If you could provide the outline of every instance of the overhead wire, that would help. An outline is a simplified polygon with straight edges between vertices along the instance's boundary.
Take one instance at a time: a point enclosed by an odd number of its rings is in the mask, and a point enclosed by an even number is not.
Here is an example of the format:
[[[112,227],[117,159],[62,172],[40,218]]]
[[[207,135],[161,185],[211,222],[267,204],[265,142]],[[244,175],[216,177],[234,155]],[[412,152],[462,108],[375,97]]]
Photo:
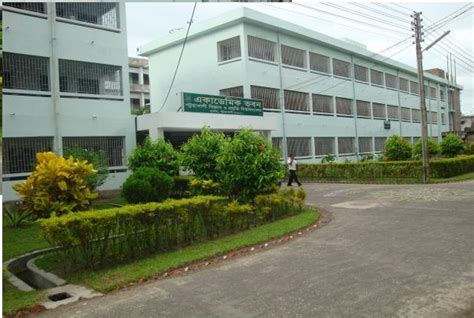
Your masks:
[[[380,14],[393,19],[399,21],[401,20],[399,16],[396,16],[383,11],[378,10],[360,3],[350,2],[349,3],[349,4],[363,9],[369,11],[379,14]],[[409,23],[410,21],[407,19],[402,20]]]

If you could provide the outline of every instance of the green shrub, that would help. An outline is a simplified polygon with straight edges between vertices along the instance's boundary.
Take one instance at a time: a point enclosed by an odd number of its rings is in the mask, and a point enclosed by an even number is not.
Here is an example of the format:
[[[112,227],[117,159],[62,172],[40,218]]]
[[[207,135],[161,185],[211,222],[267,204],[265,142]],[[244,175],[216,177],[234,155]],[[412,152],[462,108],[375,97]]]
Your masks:
[[[220,193],[220,185],[217,183],[211,180],[203,180],[195,178],[189,182],[189,193],[191,196],[204,195],[219,195]]]
[[[463,152],[465,147],[464,143],[458,135],[451,133],[449,134],[448,134],[443,138],[439,144],[441,154],[445,156],[451,157],[455,157]]]
[[[174,186],[171,195],[171,197],[176,198],[180,198],[189,197],[189,193],[190,189],[189,184],[192,179],[193,181],[193,178],[189,176],[174,176]]]
[[[18,228],[25,224],[29,222],[31,218],[31,213],[17,209],[16,207],[12,207],[4,206],[5,210],[4,215],[5,217],[8,221],[10,227],[14,228]]]
[[[323,163],[328,163],[335,162],[336,158],[335,154],[328,154],[324,156],[321,161]]]
[[[439,154],[440,151],[439,146],[437,142],[434,138],[430,137],[429,139],[428,137],[428,152],[430,156],[435,156],[435,155]],[[413,155],[414,159],[421,159],[422,157],[422,140],[421,138],[414,144],[413,149]]]
[[[85,160],[89,163],[92,164],[94,169],[98,173],[93,174],[86,179],[91,189],[94,190],[100,186],[105,183],[109,173],[107,156],[104,151],[99,151],[77,148],[71,149],[64,149],[64,157],[67,158],[71,156],[79,160]]]
[[[474,172],[474,155],[465,156],[438,160],[430,160],[430,170],[432,178],[447,178],[456,176],[467,173]]]
[[[165,173],[156,169],[146,167],[136,169],[127,179],[122,186],[122,196],[130,203],[135,203],[158,202],[162,201],[170,196],[174,185],[174,179]]]
[[[159,139],[154,142],[147,136],[142,146],[139,146],[134,149],[128,160],[129,169],[135,170],[139,168],[148,167],[156,169],[164,172],[171,176],[177,175],[179,166],[177,154],[172,145],[163,139]]]
[[[465,147],[464,153],[469,155],[472,154],[474,155],[474,142],[473,144],[467,145]]]
[[[412,145],[409,143],[402,137],[398,135],[394,134],[388,138],[385,144],[384,151],[384,156],[387,161],[401,161],[410,159],[412,154]]]

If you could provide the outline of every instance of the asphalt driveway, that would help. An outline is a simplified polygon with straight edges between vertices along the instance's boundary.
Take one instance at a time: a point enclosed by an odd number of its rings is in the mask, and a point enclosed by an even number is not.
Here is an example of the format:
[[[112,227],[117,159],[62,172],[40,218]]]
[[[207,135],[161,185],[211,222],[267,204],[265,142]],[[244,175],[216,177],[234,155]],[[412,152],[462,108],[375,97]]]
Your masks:
[[[46,317],[294,317],[467,317],[474,313],[474,181],[454,184],[430,185],[368,185],[308,184],[304,186],[308,194],[307,203],[321,207],[331,214],[332,220],[328,225],[286,244],[258,253],[233,260],[211,268],[184,276],[157,281],[42,313]]]

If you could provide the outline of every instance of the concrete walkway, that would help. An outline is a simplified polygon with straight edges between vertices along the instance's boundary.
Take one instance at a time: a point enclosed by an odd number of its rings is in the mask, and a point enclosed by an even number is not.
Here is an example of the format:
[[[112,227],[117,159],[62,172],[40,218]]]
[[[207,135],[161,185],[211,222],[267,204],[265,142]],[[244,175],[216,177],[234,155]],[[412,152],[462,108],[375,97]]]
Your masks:
[[[365,185],[307,184],[308,204],[320,206],[332,214],[332,222],[320,229],[282,246],[227,262],[211,268],[184,276],[150,283],[42,313],[43,317],[283,317],[468,317],[474,313],[474,182],[425,186],[419,185]]]

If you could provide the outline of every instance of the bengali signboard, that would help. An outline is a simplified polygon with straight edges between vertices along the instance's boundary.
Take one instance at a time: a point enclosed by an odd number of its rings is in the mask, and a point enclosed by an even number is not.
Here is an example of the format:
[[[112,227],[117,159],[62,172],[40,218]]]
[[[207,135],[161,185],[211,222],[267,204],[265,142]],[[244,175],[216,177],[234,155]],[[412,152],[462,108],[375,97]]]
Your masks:
[[[263,116],[263,104],[262,100],[238,98],[239,97],[233,97],[201,94],[182,92],[183,106],[183,111],[188,112],[214,113],[223,114],[242,115],[259,116]]]

